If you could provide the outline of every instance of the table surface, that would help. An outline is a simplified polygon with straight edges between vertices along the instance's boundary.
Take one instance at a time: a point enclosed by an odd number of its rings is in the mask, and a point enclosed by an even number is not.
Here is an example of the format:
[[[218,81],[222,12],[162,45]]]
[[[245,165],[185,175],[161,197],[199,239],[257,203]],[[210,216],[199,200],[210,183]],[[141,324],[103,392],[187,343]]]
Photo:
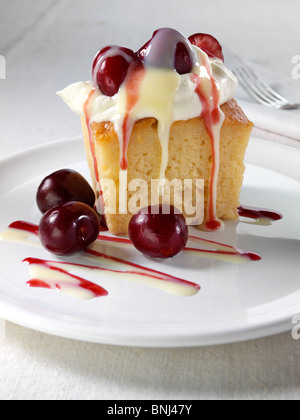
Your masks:
[[[0,156],[4,157],[30,147],[80,135],[81,126],[77,119],[54,93],[74,81],[90,79],[90,63],[96,51],[105,44],[121,44],[136,49],[159,27],[172,26],[185,33],[206,32],[213,34],[238,54],[259,64],[271,67],[285,79],[291,77],[293,56],[299,55],[300,30],[299,26],[300,4],[298,0],[252,0],[251,4],[236,0],[205,2],[201,0],[142,0],[84,0],[0,0],[0,55],[6,58],[6,80],[0,80],[0,123],[1,129]],[[300,342],[292,339],[291,332],[248,342],[201,348],[173,349],[149,349],[117,347],[79,342],[52,336],[1,321],[0,352],[0,398],[8,400],[23,399],[93,399],[97,400],[160,399],[174,400],[201,399],[300,399]]]

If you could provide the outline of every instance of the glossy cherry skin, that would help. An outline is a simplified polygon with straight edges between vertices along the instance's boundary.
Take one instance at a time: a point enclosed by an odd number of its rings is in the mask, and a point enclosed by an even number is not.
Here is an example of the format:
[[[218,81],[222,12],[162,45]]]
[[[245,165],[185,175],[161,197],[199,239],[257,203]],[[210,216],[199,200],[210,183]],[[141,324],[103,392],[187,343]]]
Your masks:
[[[224,62],[224,57],[222,49],[222,47],[216,38],[209,34],[202,33],[198,33],[189,37],[189,41],[194,45],[206,52],[208,56],[214,58],[214,57],[219,59]]]
[[[175,57],[175,63],[174,61],[175,70],[181,75],[186,74],[192,72],[195,63],[194,62],[193,58],[190,53],[190,52],[187,48],[187,46],[183,43],[178,43],[176,48]]]
[[[157,205],[140,210],[137,214],[132,217],[129,226],[129,237],[135,247],[143,254],[150,257],[164,259],[171,258],[180,253],[186,246],[188,239],[188,228],[184,216],[177,211],[173,206]]]
[[[147,66],[165,69],[171,69],[175,70],[180,74],[186,74],[191,72],[196,62],[196,55],[191,44],[188,39],[179,32],[171,28],[163,28],[155,31],[151,39],[139,50],[137,54],[141,61]]]
[[[97,240],[100,230],[100,224],[98,216],[92,208],[84,204],[76,202],[70,202],[53,208],[45,213],[40,222],[39,229],[40,240],[45,249],[54,254],[60,256],[66,256],[74,254],[83,250]]]
[[[84,177],[77,172],[69,169],[64,169],[55,172],[45,178],[40,185],[38,189],[36,198],[37,204],[41,212],[44,213],[56,206],[72,201],[82,202],[93,208],[96,199],[94,191]]]
[[[120,87],[124,81],[128,72],[130,65],[138,58],[132,50],[123,47],[115,46],[108,46],[99,51],[94,60],[92,68],[94,84],[98,86],[101,92],[105,95],[111,97],[118,93]]]

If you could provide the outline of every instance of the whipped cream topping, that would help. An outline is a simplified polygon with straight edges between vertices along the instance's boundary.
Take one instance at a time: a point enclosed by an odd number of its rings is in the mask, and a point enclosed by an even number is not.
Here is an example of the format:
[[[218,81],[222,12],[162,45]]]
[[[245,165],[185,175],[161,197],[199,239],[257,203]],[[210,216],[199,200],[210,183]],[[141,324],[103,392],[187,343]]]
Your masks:
[[[202,105],[195,91],[196,87],[189,74],[180,75],[170,70],[160,70],[147,68],[144,84],[149,83],[151,78],[158,79],[158,73],[171,75],[171,77],[177,79],[172,97],[170,98],[172,107],[172,123],[181,120],[187,120],[201,115],[202,111]],[[105,122],[112,121],[117,128],[119,122],[125,114],[126,98],[125,86],[123,84],[118,93],[112,97],[105,96],[99,89],[97,89],[89,106],[89,115],[90,121],[97,122]],[[213,77],[219,86],[220,106],[233,98],[236,93],[238,84],[237,78],[224,64],[220,59],[206,57],[211,67],[211,72]],[[93,88],[93,83],[88,81],[75,83],[57,93],[70,108],[74,112],[82,116],[84,115],[84,105]],[[140,97],[143,104],[143,108],[140,101],[133,112],[135,120],[150,117],[161,119],[161,114],[157,116],[157,107],[153,106],[153,101],[144,101],[142,91]],[[196,46],[193,46],[198,57],[206,54]],[[197,74],[201,73],[201,66],[199,62],[195,69]],[[151,88],[155,87],[154,83]]]

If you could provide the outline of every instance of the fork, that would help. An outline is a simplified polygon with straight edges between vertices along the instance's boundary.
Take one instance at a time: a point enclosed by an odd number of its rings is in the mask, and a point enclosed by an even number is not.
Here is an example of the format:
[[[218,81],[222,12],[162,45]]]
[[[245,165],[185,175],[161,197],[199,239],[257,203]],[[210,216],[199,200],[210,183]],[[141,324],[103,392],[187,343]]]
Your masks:
[[[298,109],[300,108],[300,104],[291,102],[282,96],[278,93],[261,79],[254,71],[254,70],[247,65],[243,63],[233,71],[240,82],[242,86],[248,95],[258,102],[266,106],[287,110]]]

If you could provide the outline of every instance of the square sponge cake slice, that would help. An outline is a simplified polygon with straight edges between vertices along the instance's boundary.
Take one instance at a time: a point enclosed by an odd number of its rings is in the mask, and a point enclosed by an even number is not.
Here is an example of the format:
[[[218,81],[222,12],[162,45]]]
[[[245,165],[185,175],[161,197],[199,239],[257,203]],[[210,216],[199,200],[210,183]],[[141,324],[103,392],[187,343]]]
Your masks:
[[[220,135],[220,164],[218,180],[217,207],[217,216],[221,219],[236,220],[238,216],[239,199],[245,171],[244,158],[253,126],[234,99],[221,106],[225,118]],[[178,179],[183,182],[187,179],[195,180],[200,179],[204,180],[204,208],[206,213],[208,208],[210,178],[213,158],[212,153],[211,141],[202,118],[194,118],[189,120],[173,122],[170,133],[168,164],[165,177],[170,181]],[[120,168],[120,149],[118,137],[111,122],[91,122],[89,132],[85,118],[82,117],[82,123],[85,145],[94,188],[97,191],[97,177],[100,182],[108,179],[114,182],[116,189],[106,193],[105,198],[115,200],[108,194],[114,194],[116,198],[116,211],[114,215],[106,210],[106,221],[109,231],[115,235],[127,235],[129,224],[132,214],[121,214],[118,210],[119,206]],[[162,155],[161,145],[158,134],[157,120],[153,118],[144,118],[135,122],[128,146],[128,165],[127,182],[136,179],[141,179],[147,182],[150,192],[151,188],[151,181],[159,178]],[[131,193],[128,193],[127,201],[131,199]],[[94,149],[92,154],[91,143]]]

